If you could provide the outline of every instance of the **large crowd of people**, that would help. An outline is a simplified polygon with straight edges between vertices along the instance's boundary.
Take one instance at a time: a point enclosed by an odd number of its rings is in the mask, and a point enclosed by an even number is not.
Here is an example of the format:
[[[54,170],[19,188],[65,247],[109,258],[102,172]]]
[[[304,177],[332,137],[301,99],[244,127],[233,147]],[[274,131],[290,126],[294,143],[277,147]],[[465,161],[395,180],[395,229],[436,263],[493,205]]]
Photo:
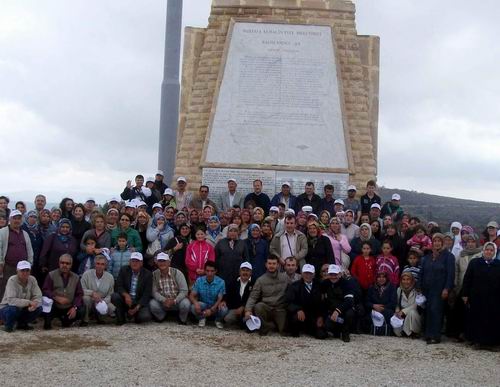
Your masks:
[[[323,195],[316,194],[313,182],[306,182],[304,192],[295,197],[288,182],[284,182],[279,193],[271,197],[263,192],[262,180],[253,180],[253,192],[240,192],[235,179],[228,179],[226,193],[210,196],[210,187],[202,184],[195,195],[187,188],[187,178],[179,177],[173,190],[163,182],[163,172],[159,171],[153,179],[137,175],[134,184],[129,180],[121,194],[100,205],[90,197],[83,205],[65,197],[58,207],[47,208],[45,195],[36,195],[33,211],[23,202],[11,203],[8,197],[0,195],[0,316],[6,332],[33,329],[32,322],[43,317],[43,329],[52,329],[52,319],[58,318],[63,326],[114,323],[161,321],[175,315],[179,324],[197,324],[201,327],[212,321],[218,329],[232,326],[265,335],[272,330],[295,337],[305,333],[320,339],[336,337],[348,343],[352,332],[425,339],[428,344],[440,343],[443,332],[455,341],[466,341],[479,348],[495,349],[500,343],[500,230],[496,221],[491,220],[480,233],[454,220],[449,227],[430,221],[426,223],[404,211],[399,193],[394,193],[390,201],[383,203],[376,192],[376,182],[368,181],[365,194],[359,195],[356,186],[349,185],[346,198],[336,198],[333,185],[325,184]]]

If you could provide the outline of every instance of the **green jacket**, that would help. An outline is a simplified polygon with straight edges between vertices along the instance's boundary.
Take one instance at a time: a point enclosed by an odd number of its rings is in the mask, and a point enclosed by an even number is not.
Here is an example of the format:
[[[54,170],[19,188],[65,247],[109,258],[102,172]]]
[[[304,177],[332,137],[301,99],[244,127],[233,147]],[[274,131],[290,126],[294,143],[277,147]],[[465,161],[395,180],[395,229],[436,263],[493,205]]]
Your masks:
[[[130,227],[125,231],[119,228],[112,230],[111,237],[111,245],[116,247],[118,237],[121,233],[125,233],[127,235],[127,239],[129,247],[134,247],[136,251],[142,253],[143,249],[142,242],[138,231]]]

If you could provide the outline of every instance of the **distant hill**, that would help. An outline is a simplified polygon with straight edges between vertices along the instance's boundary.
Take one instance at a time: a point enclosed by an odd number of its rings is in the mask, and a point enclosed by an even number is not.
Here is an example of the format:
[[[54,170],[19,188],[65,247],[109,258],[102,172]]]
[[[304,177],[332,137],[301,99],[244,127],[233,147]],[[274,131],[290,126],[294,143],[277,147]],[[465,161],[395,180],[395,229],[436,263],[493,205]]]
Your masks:
[[[405,212],[418,217],[426,221],[432,220],[437,222],[443,231],[448,231],[451,222],[458,221],[465,225],[469,225],[473,227],[477,233],[481,233],[485,228],[487,223],[492,220],[500,221],[500,204],[470,200],[434,195],[401,189],[395,189],[383,187],[378,189],[379,194],[382,198],[383,203],[391,199],[392,194],[396,192],[402,196],[401,205]]]

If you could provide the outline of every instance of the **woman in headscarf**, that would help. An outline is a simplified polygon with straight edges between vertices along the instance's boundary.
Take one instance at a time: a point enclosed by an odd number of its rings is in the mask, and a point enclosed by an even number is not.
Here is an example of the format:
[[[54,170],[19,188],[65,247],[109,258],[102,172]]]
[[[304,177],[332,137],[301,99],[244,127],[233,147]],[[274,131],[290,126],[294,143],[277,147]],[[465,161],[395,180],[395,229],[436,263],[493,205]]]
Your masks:
[[[207,236],[206,237],[206,241],[214,247],[219,241],[225,237],[222,235],[221,228],[219,218],[216,216],[212,216],[208,219],[208,223],[206,232]]]
[[[381,269],[376,275],[375,284],[368,289],[365,305],[365,310],[367,311],[366,320],[369,326],[373,327],[372,324],[372,310],[382,314],[384,317],[386,327],[390,327],[390,319],[394,314],[397,304],[397,297],[396,288],[390,283],[388,273]]]
[[[166,222],[165,216],[161,212],[155,215],[151,224],[147,229],[146,235],[148,244],[148,253],[153,255],[160,250],[165,251],[169,242],[174,236],[174,231]]]
[[[186,251],[185,261],[188,273],[188,278],[190,289],[198,277],[203,276],[205,272],[204,267],[205,263],[209,260],[215,263],[215,252],[213,246],[206,241],[207,235],[202,229],[198,229],[195,234],[196,239],[189,244]]]
[[[76,263],[76,255],[78,251],[79,245],[76,240],[71,234],[71,220],[63,218],[59,222],[59,226],[57,232],[51,235],[44,241],[40,256],[40,268],[43,273],[47,273],[58,268],[59,266],[59,259],[62,254],[70,254]]]
[[[55,232],[57,232],[59,221],[62,217],[62,213],[61,209],[57,207],[53,207],[51,210],[50,217],[51,215],[51,222],[54,227],[55,227]]]
[[[422,259],[417,289],[426,297],[425,320],[425,337],[428,344],[435,344],[440,343],[445,303],[448,299],[449,293],[454,287],[455,267],[455,257],[448,251],[444,247],[444,235],[440,234],[434,234],[432,238],[432,252],[426,255]]]
[[[251,223],[252,225],[252,213],[247,209],[242,209],[240,213],[241,219],[242,219],[242,223],[240,227],[240,233],[244,233],[247,232],[248,234],[248,229],[250,225]]]
[[[372,232],[372,236],[380,242],[381,242],[382,238],[382,233],[380,223],[377,219],[370,221],[370,225]]]
[[[306,263],[313,265],[315,268],[316,277],[319,279],[322,265],[326,263],[332,264],[335,263],[334,259],[334,255],[329,237],[323,235],[318,222],[313,221],[308,223],[306,238],[307,236],[308,251],[305,257]],[[346,238],[345,243],[349,246]]]
[[[217,275],[223,279],[226,283],[230,283],[238,278],[241,263],[249,260],[248,252],[246,246],[246,242],[240,239],[239,238],[239,227],[232,223],[228,228],[228,232],[227,237],[218,241],[215,247],[215,252],[217,268],[218,268]]]
[[[371,227],[369,223],[362,223],[359,229],[359,236],[354,238],[351,242],[350,246],[351,246],[350,256],[352,261],[359,255],[361,255],[362,251],[362,244],[367,241],[371,244],[372,248],[371,256],[376,256],[380,253],[381,249],[381,245],[379,241],[375,239],[372,235]]]
[[[463,341],[464,337],[466,320],[466,309],[461,297],[462,287],[465,274],[470,262],[475,258],[482,256],[482,248],[478,246],[478,237],[474,234],[464,234],[461,240],[466,243],[463,250],[461,251],[460,256],[456,258],[455,265],[455,272],[454,303],[450,312],[450,318],[453,324],[448,324],[447,330],[450,335],[459,341]]]
[[[252,277],[254,281],[266,272],[265,264],[269,253],[269,244],[266,239],[262,238],[261,231],[261,227],[256,224],[252,224],[249,228],[248,233],[248,237],[246,241],[246,245],[249,257],[249,261],[252,265]]]
[[[307,214],[303,211],[299,211],[296,218],[296,229],[301,232],[305,234],[307,233]]]
[[[39,213],[39,224],[40,232],[44,241],[51,234],[56,232],[58,227],[51,223],[51,215],[50,210],[46,209],[42,209]]]
[[[74,203],[73,199],[69,198],[63,198],[61,202],[60,203],[59,207],[61,214],[61,218],[71,220],[74,204]]]
[[[259,226],[261,225],[263,220],[264,220],[265,215],[264,210],[260,207],[255,207],[253,210],[253,220],[252,218],[253,224],[258,224]]]
[[[451,223],[450,228],[450,233],[452,234],[453,240],[453,246],[451,249],[452,254],[456,257],[460,255],[459,254],[462,248],[461,247],[461,235],[462,225],[460,222],[456,221]]]
[[[500,260],[495,259],[497,252],[496,244],[492,242],[487,242],[483,247],[482,256],[474,259],[470,262],[464,277],[462,292],[462,298],[468,309],[469,316],[468,321],[468,333],[467,337],[471,342],[480,346],[481,348],[500,345],[500,304],[499,300],[500,288]]]
[[[421,330],[422,318],[419,312],[416,300],[417,293],[415,287],[415,279],[410,271],[404,271],[401,276],[399,288],[397,290],[397,306],[394,315],[404,321],[402,327],[393,329],[396,336],[404,336],[415,338],[419,336]]]
[[[388,240],[392,243],[393,249],[392,253],[398,260],[400,268],[406,267],[407,263],[407,258],[406,260],[407,252],[407,245],[405,245],[402,239],[399,235],[397,227],[395,224],[392,224],[387,227],[385,235],[383,240]]]
[[[136,222],[134,228],[139,234],[144,251],[146,251],[149,246],[149,241],[147,235],[148,229],[152,222],[150,216],[146,212],[141,210],[137,213]]]
[[[179,226],[179,230],[177,234],[171,239],[167,243],[164,249],[169,255],[171,259],[171,267],[175,268],[181,271],[187,279],[188,274],[186,266],[185,259],[187,247],[192,241],[191,234],[191,229],[189,225],[185,223]]]
[[[83,205],[79,203],[73,207],[72,216],[70,220],[72,224],[72,234],[79,246],[85,232],[91,229],[90,223],[85,220],[85,209]]]
[[[322,231],[326,231],[329,227],[329,223],[331,216],[329,211],[327,210],[322,210],[319,217],[319,225],[322,230]]]
[[[39,259],[41,251],[43,244],[43,236],[40,230],[38,222],[38,216],[36,211],[32,210],[27,213],[22,225],[22,229],[27,232],[30,238],[31,243],[33,251],[33,275],[38,278],[39,276]]]
[[[271,223],[270,221],[264,221],[262,225],[261,230],[262,238],[266,240],[270,244],[274,236],[274,234]]]

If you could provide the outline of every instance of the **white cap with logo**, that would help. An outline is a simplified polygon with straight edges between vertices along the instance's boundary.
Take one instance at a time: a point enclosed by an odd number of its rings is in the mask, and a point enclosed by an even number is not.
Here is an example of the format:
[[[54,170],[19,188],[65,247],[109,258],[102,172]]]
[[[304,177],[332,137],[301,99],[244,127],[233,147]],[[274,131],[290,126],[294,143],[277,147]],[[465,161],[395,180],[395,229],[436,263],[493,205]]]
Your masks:
[[[143,261],[143,257],[141,253],[139,252],[132,252],[130,258],[130,260],[136,260]]]
[[[309,264],[305,264],[302,268],[302,272],[305,273],[310,273],[314,274],[315,272],[315,267],[313,265]]]
[[[240,268],[241,269],[245,268],[251,270],[253,270],[253,268],[250,262],[244,261],[246,262],[241,263]]]
[[[158,255],[157,253],[156,260],[159,261],[169,261],[171,260],[170,256],[167,253],[161,252]]]
[[[328,266],[328,274],[337,274],[341,273],[341,267],[338,265],[332,264]]]
[[[27,269],[31,270],[31,265],[29,261],[25,260],[22,260],[17,263],[17,270],[23,270]]]

